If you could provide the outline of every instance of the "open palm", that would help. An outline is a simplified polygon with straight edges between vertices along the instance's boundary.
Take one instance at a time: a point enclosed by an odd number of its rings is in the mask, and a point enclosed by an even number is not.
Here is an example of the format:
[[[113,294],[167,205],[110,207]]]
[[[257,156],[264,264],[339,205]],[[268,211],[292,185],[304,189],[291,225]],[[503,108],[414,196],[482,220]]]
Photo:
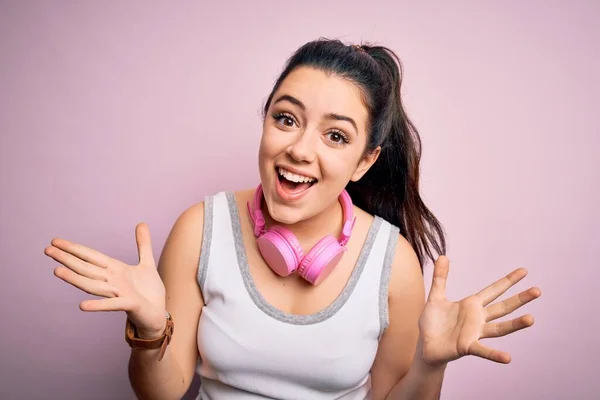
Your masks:
[[[161,331],[165,320],[165,288],[157,270],[152,251],[149,231],[146,224],[139,224],[136,228],[136,236],[139,258],[139,263],[133,267],[88,247],[62,239],[54,239],[45,250],[45,254],[63,265],[54,269],[54,274],[59,278],[79,289],[88,293],[102,298],[85,300],[80,305],[80,309],[84,311],[125,311],[138,330],[151,335]]]
[[[441,256],[435,263],[432,286],[426,303],[419,321],[419,326],[421,335],[419,344],[422,360],[429,365],[440,365],[457,359],[466,355],[473,355],[501,363],[508,363],[512,359],[508,353],[491,348],[481,343],[480,339],[504,336],[533,325],[532,315],[524,315],[508,321],[491,322],[507,315],[540,296],[542,291],[534,287],[520,293],[500,302],[490,304],[527,275],[527,271],[522,268],[515,270],[482,290],[457,302],[451,302],[446,297],[445,290],[449,267],[449,262],[445,256]]]

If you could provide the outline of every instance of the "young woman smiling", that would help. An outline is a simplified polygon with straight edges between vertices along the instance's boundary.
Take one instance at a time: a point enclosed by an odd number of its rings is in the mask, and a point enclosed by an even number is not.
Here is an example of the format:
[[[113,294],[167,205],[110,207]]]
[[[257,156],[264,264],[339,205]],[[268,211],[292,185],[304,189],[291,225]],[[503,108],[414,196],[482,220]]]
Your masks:
[[[447,364],[468,354],[508,364],[510,355],[482,344],[479,339],[506,335],[534,324],[530,314],[501,322],[495,321],[541,295],[535,286],[503,301],[492,302],[527,274],[520,268],[475,294],[453,303],[444,296],[449,267],[442,226],[422,201],[419,192],[420,138],[404,109],[401,98],[401,62],[389,48],[372,45],[347,45],[339,41],[322,39],[306,43],[288,61],[265,104],[263,131],[258,158],[261,184],[251,190],[218,193],[185,210],[173,226],[156,269],[152,254],[149,230],[144,223],[135,227],[140,263],[132,267],[85,246],[62,239],[54,239],[45,253],[63,265],[54,270],[62,280],[101,298],[81,302],[82,311],[123,311],[127,313],[126,337],[132,348],[129,367],[132,388],[141,399],[179,399],[186,393],[196,372],[202,377],[198,399],[431,399],[438,398]],[[426,300],[421,267],[428,257],[434,261],[433,284]]]

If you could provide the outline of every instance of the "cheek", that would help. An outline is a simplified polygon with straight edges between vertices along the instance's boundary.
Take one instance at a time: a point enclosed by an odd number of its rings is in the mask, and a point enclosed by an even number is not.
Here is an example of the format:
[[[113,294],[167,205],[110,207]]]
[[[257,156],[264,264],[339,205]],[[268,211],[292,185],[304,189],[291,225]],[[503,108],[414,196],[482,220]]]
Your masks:
[[[272,157],[277,155],[285,151],[285,150],[290,144],[291,135],[286,135],[286,134],[273,127],[263,129],[259,151],[263,157]]]
[[[327,162],[321,162],[320,169],[322,176],[324,180],[333,184],[336,186],[338,185],[334,182],[340,182],[348,180],[352,173],[350,170],[353,170],[350,163],[348,159],[340,158],[332,158],[327,159]]]
[[[271,154],[272,154],[274,146],[274,144],[273,135],[266,129],[264,129],[263,132],[260,143],[259,150],[259,155],[262,157],[266,157]]]
[[[356,151],[348,149],[348,151],[335,151],[322,158],[323,161],[321,163],[324,177],[333,180],[349,180],[355,172],[360,156]]]

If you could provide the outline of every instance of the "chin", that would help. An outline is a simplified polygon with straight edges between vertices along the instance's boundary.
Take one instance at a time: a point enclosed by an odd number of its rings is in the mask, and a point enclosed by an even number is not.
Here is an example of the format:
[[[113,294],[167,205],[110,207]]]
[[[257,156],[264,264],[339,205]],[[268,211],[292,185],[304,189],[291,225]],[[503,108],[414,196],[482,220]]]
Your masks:
[[[290,207],[290,205],[280,203],[268,198],[272,196],[266,195],[266,206],[268,210],[269,215],[276,223],[284,225],[292,225],[297,223],[305,219],[305,215],[301,210],[296,207]]]
[[[282,225],[291,226],[303,220],[301,219],[303,218],[298,218],[298,215],[294,216],[287,214],[279,215],[275,215],[271,214],[271,217],[276,224]]]

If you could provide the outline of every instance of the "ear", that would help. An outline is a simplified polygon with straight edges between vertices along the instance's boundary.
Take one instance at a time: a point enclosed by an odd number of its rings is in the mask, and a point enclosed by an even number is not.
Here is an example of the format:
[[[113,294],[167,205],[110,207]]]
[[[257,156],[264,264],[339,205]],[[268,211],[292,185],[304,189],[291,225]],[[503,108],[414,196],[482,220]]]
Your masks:
[[[364,175],[376,161],[379,156],[381,151],[381,147],[379,146],[371,152],[364,156],[359,163],[354,173],[351,178],[351,181],[355,182],[361,179]]]

